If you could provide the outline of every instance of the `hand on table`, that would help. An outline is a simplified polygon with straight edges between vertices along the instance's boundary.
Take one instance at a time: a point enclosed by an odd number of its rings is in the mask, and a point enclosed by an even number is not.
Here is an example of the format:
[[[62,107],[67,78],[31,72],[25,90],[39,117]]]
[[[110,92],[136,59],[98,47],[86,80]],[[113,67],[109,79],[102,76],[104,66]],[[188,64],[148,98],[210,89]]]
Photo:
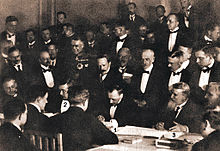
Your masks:
[[[188,127],[186,125],[182,125],[174,121],[174,125],[175,123],[176,125],[168,129],[171,131],[174,132],[188,132]]]

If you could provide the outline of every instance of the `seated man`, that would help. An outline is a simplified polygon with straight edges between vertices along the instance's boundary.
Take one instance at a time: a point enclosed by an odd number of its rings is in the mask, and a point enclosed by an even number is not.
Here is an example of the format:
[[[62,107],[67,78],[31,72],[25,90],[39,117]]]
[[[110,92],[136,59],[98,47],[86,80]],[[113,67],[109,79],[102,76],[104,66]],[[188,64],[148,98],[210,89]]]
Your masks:
[[[119,126],[132,125],[136,124],[137,118],[140,116],[137,116],[138,112],[138,108],[135,102],[127,96],[126,95],[123,91],[123,90],[119,85],[115,85],[108,89],[108,96],[109,100],[108,111],[107,109],[103,117],[107,120],[105,121],[110,121],[111,119],[115,119],[118,123]]]
[[[206,90],[206,96],[205,94],[206,103],[205,105],[206,109],[212,109],[220,111],[220,82],[210,82]]]
[[[76,87],[73,89],[69,90],[69,99],[71,106],[68,111],[65,112],[61,114],[55,116],[51,119],[54,123],[54,127],[58,129],[55,130],[61,131],[63,135],[64,145],[64,150],[69,151],[81,150],[85,150],[92,147],[94,145],[114,144],[118,143],[118,139],[117,136],[110,131],[97,119],[91,115],[84,112],[87,110],[89,101],[89,91],[80,87]]]
[[[60,95],[62,97],[61,108],[60,110],[61,112],[62,113],[68,110],[70,106],[70,104],[68,100],[68,91],[70,86],[68,86],[70,85],[66,83],[62,83],[59,85]]]
[[[200,129],[202,108],[198,105],[193,103],[189,96],[190,96],[190,89],[189,85],[183,82],[178,82],[180,83],[173,84],[170,88],[171,96],[167,106],[163,110],[161,113],[160,118],[161,123],[157,123],[156,128],[161,129],[167,129],[171,131],[172,131],[193,132],[198,133]]]
[[[21,101],[10,101],[12,102],[8,102],[4,107],[4,117],[7,122],[4,123],[0,128],[0,150],[3,151],[37,151],[37,149],[35,149],[25,137],[22,133],[21,126],[22,126],[26,123],[27,117],[27,106]]]
[[[33,130],[46,131],[50,130],[50,124],[49,119],[46,115],[42,114],[42,110],[43,112],[47,102],[48,92],[44,88],[34,85],[36,86],[31,86],[30,91],[30,97],[28,101],[29,101],[29,104],[27,105],[28,113],[27,123],[24,125],[24,129],[27,130]]]

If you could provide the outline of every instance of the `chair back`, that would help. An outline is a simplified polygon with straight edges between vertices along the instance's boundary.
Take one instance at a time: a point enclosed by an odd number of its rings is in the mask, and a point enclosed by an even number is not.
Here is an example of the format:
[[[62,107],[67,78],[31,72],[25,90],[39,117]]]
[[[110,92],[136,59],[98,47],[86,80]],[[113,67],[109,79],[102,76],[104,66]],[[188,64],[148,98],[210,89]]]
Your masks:
[[[63,151],[63,146],[62,133],[52,134],[44,132],[29,130],[28,130],[24,132],[25,136],[29,139],[32,144],[36,146],[36,147],[42,151]]]

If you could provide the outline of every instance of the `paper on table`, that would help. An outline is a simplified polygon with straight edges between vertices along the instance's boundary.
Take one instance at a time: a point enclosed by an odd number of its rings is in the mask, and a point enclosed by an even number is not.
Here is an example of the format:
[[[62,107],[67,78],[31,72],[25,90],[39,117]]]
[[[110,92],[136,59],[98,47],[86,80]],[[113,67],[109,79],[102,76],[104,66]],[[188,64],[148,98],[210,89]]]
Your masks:
[[[137,127],[133,126],[126,126],[124,127],[120,127],[116,133],[118,135],[133,135],[142,136],[157,137],[159,138],[164,135],[165,136],[174,136],[173,138],[177,138],[185,133],[179,132],[175,132],[175,135],[173,134],[174,132],[170,132],[165,130],[163,131],[150,128]],[[169,137],[171,138],[173,137]]]

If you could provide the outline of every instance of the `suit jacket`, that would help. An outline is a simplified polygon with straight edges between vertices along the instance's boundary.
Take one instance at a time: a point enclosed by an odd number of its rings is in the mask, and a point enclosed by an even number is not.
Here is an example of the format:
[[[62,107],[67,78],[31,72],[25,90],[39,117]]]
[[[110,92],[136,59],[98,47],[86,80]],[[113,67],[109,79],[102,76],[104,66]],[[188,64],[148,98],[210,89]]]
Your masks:
[[[0,128],[0,150],[3,151],[37,151],[37,150],[34,146],[30,144],[29,140],[25,138],[25,137],[19,129],[12,124],[10,123],[4,123]]]
[[[195,99],[196,103],[198,103],[203,104],[204,102],[205,91],[202,90],[199,86],[199,80],[201,72],[201,69],[198,65],[197,67],[192,74],[192,77],[189,84],[190,84],[191,91],[191,95],[196,98]],[[211,71],[209,79],[209,83],[212,82],[220,82],[220,63],[217,62],[216,61],[211,69]]]
[[[189,99],[185,105],[183,107],[176,119],[175,118],[175,111],[171,111],[167,109],[167,107],[164,109],[163,110],[160,115],[163,122],[165,122],[165,128],[168,129],[171,127],[172,127],[176,124],[173,123],[174,121],[182,125],[184,125],[188,126],[189,130],[189,132],[194,133],[200,133],[200,127],[202,119],[203,109],[200,105],[196,104],[190,99]]]
[[[167,22],[167,18],[168,17],[164,16],[161,23],[158,18],[157,21],[156,19],[152,26],[153,32],[154,30],[156,34],[156,38],[159,39],[160,39],[161,35],[163,35],[170,30],[168,30]]]
[[[15,45],[16,47],[20,47],[22,40],[22,35],[19,33],[15,33],[16,38],[15,36],[16,41],[15,39]],[[0,39],[3,40],[7,40],[7,36],[8,32],[7,31],[3,31],[0,35]]]
[[[144,100],[147,102],[146,107],[146,108],[151,110],[154,112],[158,112],[163,104],[166,103],[167,93],[167,89],[164,78],[161,77],[165,77],[165,73],[162,68],[161,70],[159,67],[154,66],[150,74],[146,88],[144,93],[141,92],[140,88],[142,76],[142,70],[144,69],[139,69],[139,73],[138,71],[137,74],[132,77],[131,84],[131,88],[132,92],[131,92],[135,98],[142,100]]]
[[[125,47],[129,48],[131,53],[133,57],[136,57],[137,55],[136,53],[139,51],[137,50],[141,48],[141,45],[139,45],[137,40],[134,36],[128,35],[125,39],[123,44],[122,47],[122,48]],[[111,50],[111,52],[109,52],[109,55],[113,57],[111,58],[116,58],[116,48],[118,40],[117,37],[113,42]]]
[[[209,41],[205,40],[204,36],[202,37],[197,41],[194,43],[193,48],[193,49],[197,50],[201,49],[206,46],[213,46],[214,47],[216,43],[212,41]]]
[[[213,132],[207,136],[207,137],[193,145],[192,150],[193,151],[218,151],[220,146],[219,140],[220,138],[220,131],[218,130],[217,130]]]
[[[110,131],[96,118],[89,114],[84,112],[81,108],[77,107],[70,107],[69,110],[61,114],[55,116],[51,119],[54,123],[54,129],[55,127],[57,132],[58,131],[62,132],[63,136],[64,146],[64,151],[86,150],[96,144],[99,145],[110,144],[114,144],[118,143],[118,139],[117,136]]]
[[[24,125],[24,129],[27,130],[31,130],[44,131],[48,131],[50,130],[50,126],[51,126],[49,118],[45,115],[39,112],[36,107],[30,104],[27,105],[28,112],[28,116],[26,124]]]
[[[192,75],[191,74],[188,70],[184,69],[180,72],[182,73],[180,80],[180,82],[184,82],[188,84],[189,84],[189,82],[191,78]],[[167,85],[169,84],[169,80],[172,73],[171,71],[168,72]]]
[[[146,22],[142,17],[136,14],[135,15],[135,20],[133,21],[130,20],[129,15],[127,15],[123,17],[122,16],[121,22],[124,23],[127,28],[130,29],[131,33],[133,34],[137,34],[138,32],[138,30],[141,24],[142,25],[146,23]]]
[[[136,103],[129,97],[124,95],[121,101],[117,106],[114,116],[114,119],[116,119],[120,127],[121,126],[130,125],[134,125],[136,124],[138,120],[137,121],[139,111]],[[111,104],[108,104],[108,107],[104,116],[106,120],[107,121],[111,120],[110,113]]]

